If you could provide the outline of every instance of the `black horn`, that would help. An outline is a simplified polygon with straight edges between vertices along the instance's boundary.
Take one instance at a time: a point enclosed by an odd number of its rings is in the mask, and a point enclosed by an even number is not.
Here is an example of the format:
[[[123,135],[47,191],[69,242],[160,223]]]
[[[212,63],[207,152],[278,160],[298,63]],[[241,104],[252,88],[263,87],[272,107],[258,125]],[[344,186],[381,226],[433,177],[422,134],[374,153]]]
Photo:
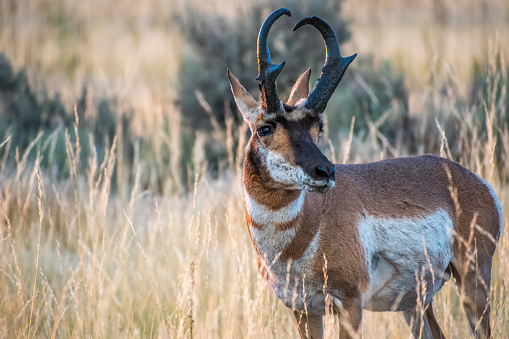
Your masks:
[[[341,57],[338,40],[335,33],[328,23],[318,17],[317,16],[303,18],[297,23],[293,29],[294,31],[306,24],[310,24],[319,30],[325,42],[326,48],[326,59],[320,76],[314,88],[306,100],[305,107],[313,112],[320,113],[324,111],[329,100],[342,78],[348,66],[355,58],[357,54],[345,58]]]
[[[276,89],[276,79],[283,68],[285,64],[285,62],[278,64],[271,64],[271,60],[267,38],[271,27],[276,20],[283,15],[291,16],[291,12],[285,8],[280,8],[269,15],[263,23],[258,36],[257,45],[258,73],[257,81],[259,79],[262,101],[262,106],[268,114],[278,113],[280,109],[281,105]]]

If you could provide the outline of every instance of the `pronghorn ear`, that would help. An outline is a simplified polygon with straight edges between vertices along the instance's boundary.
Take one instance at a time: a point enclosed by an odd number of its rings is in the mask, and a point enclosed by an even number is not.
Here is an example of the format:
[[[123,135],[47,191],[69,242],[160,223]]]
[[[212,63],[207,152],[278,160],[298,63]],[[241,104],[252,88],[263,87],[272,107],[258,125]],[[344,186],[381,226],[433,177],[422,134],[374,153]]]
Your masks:
[[[248,92],[240,83],[236,77],[227,69],[227,74],[230,82],[231,88],[233,94],[238,108],[242,114],[243,118],[251,125],[253,124],[256,118],[259,114],[259,104]]]
[[[310,68],[302,74],[296,82],[293,87],[289,98],[286,104],[290,106],[295,106],[300,99],[306,99],[309,94],[309,83],[311,70]]]

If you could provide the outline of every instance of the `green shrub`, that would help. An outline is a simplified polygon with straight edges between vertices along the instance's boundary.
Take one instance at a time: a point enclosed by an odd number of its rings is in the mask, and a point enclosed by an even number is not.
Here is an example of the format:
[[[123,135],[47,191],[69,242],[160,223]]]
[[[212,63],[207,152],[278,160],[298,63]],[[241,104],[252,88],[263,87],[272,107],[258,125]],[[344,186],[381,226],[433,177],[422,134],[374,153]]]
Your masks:
[[[485,125],[486,114],[482,107],[486,104],[488,108],[494,107],[497,117],[499,123],[509,125],[509,94],[508,90],[509,86],[509,65],[503,66],[499,55],[497,55],[493,64],[482,67],[476,61],[473,66],[473,78],[469,93],[470,105],[481,108],[478,110],[482,113],[479,118],[482,125]],[[505,75],[503,72],[505,69]]]
[[[405,141],[411,152],[413,147],[412,124],[408,115],[408,94],[404,82],[404,77],[394,71],[391,64],[386,61],[377,66],[370,56],[360,56],[354,61],[355,65],[352,70],[346,73],[340,85],[336,94],[332,97],[326,110],[329,124],[329,133],[332,137],[336,133],[348,131],[353,117],[355,117],[354,134],[365,133],[371,128],[376,128],[392,143]]]
[[[351,37],[346,25],[341,15],[341,1],[310,1],[281,1],[277,6],[267,1],[253,1],[238,10],[232,19],[221,13],[199,12],[191,5],[176,17],[177,23],[190,47],[183,52],[183,63],[178,76],[178,104],[181,108],[185,123],[192,127],[204,129],[211,127],[209,123],[210,119],[195,97],[194,90],[199,89],[203,94],[205,99],[210,105],[215,116],[220,123],[224,122],[225,102],[235,111],[234,104],[226,75],[227,66],[248,90],[255,96],[258,92],[256,46],[258,31],[266,16],[278,7],[287,7],[292,11],[292,18],[282,17],[274,25],[269,35],[269,45],[273,63],[277,63],[286,60],[286,64],[277,81],[279,95],[283,101],[288,95],[292,85],[307,68],[312,67],[314,80],[318,77],[325,57],[323,41],[318,31],[313,28],[304,28],[292,33],[293,26],[301,17],[315,15],[324,18],[334,29],[341,44]]]
[[[74,108],[67,110],[62,102],[58,93],[51,97],[44,91],[36,94],[31,87],[27,78],[25,70],[15,71],[10,62],[4,54],[0,52],[0,142],[11,136],[11,153],[18,149],[21,154],[40,132],[42,134],[41,139],[30,155],[33,159],[37,150],[43,156],[41,164],[44,167],[51,167],[51,172],[61,175],[67,175],[64,131],[68,128],[72,143],[75,142],[74,127],[75,119]],[[95,142],[94,147],[100,159],[117,133],[118,126],[122,127],[125,156],[129,158],[132,152],[131,117],[130,112],[120,112],[116,99],[100,98],[94,102],[97,117],[90,117],[86,114],[87,108],[87,90],[84,86],[81,95],[76,102],[75,106],[79,119],[78,132],[82,149],[81,154],[82,164],[86,166],[86,160],[91,154],[88,141],[89,133],[93,133]]]

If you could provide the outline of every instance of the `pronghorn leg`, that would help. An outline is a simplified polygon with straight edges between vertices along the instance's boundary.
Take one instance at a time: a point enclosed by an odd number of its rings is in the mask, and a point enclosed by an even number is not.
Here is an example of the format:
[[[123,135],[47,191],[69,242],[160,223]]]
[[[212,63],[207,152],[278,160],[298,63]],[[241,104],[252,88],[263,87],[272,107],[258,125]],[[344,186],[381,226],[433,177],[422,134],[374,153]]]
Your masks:
[[[322,316],[317,315],[307,314],[303,312],[294,311],[293,313],[298,325],[300,337],[303,339],[314,339],[323,338],[323,329]]]
[[[491,276],[491,258],[487,258],[483,261],[478,258],[470,263],[468,269],[461,265],[456,266],[452,264],[453,273],[456,285],[459,290],[460,298],[462,302],[472,331],[476,338],[491,338],[490,313],[489,297]]]
[[[426,314],[427,318],[433,338],[436,338],[445,339],[445,336],[442,331],[434,315],[432,304],[432,302],[430,302],[426,310]]]
[[[340,305],[336,305],[336,308],[339,315],[340,332],[339,339],[348,339],[353,338],[358,339],[362,338],[362,330],[361,326],[362,318],[362,300],[359,298],[355,298],[351,299],[342,299]]]
[[[434,337],[431,328],[428,317],[428,310],[422,310],[412,309],[412,310],[402,312],[406,322],[411,329],[415,339],[428,339],[441,338],[439,337]],[[433,319],[435,318],[433,315]]]

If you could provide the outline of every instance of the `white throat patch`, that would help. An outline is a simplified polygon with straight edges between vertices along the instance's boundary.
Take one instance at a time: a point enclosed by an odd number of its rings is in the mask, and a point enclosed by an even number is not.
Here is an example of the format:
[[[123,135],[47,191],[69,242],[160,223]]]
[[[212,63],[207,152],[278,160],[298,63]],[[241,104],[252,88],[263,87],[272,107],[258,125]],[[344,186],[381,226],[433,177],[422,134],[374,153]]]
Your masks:
[[[286,184],[299,186],[300,189],[306,175],[302,168],[293,166],[294,165],[289,164],[285,158],[279,154],[271,151],[266,150],[263,146],[259,145],[258,149],[263,157],[265,165],[270,175],[275,181]]]
[[[305,191],[302,191],[298,198],[286,206],[285,206],[278,210],[271,210],[264,205],[258,203],[245,191],[246,208],[249,215],[254,222],[263,226],[270,224],[274,225],[291,221],[295,219],[301,210],[303,205],[305,195]]]

